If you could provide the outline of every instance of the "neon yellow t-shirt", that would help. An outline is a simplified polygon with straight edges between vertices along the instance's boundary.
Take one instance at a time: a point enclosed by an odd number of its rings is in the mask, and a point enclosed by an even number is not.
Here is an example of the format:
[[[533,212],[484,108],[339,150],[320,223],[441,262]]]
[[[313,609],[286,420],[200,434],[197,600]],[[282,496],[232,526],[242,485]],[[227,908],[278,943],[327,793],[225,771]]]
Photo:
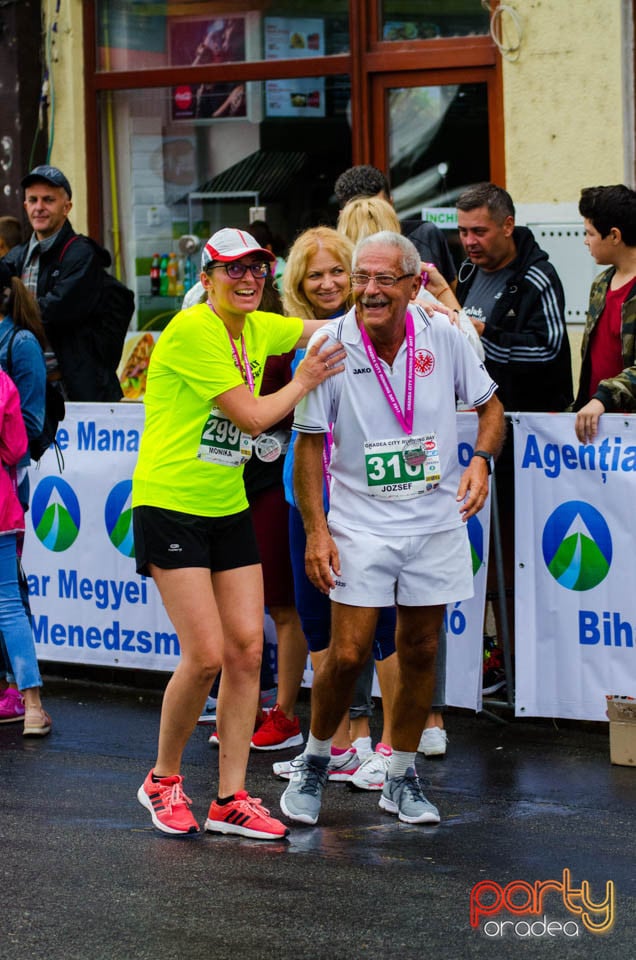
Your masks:
[[[240,432],[231,422],[213,414],[215,397],[245,382],[242,371],[237,367],[227,329],[217,315],[204,302],[182,311],[174,317],[159,338],[150,361],[145,398],[145,425],[133,479],[133,506],[150,505],[202,516],[228,516],[248,508],[243,479],[243,467],[225,465],[240,460]],[[243,334],[245,349],[254,380],[254,391],[259,394],[266,357],[284,353],[293,348],[302,334],[303,320],[258,311],[247,314]],[[242,366],[244,362],[240,339],[234,342]],[[224,462],[218,460],[224,455],[230,458]]]

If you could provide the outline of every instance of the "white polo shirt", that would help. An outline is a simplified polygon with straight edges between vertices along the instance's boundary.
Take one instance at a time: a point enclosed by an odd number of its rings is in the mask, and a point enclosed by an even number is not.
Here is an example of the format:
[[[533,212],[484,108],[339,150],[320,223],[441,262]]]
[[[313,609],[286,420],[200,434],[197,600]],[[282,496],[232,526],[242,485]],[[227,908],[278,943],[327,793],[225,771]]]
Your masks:
[[[414,414],[412,436],[420,438],[419,446],[429,454],[423,464],[409,464],[401,452],[407,436],[398,422],[370,364],[356,320],[355,308],[321,328],[312,340],[326,334],[330,341],[341,341],[346,348],[345,372],[323,382],[297,405],[293,427],[301,433],[325,433],[333,423],[333,439],[329,520],[348,529],[363,529],[382,535],[409,535],[448,530],[462,526],[456,495],[461,473],[457,451],[456,396],[471,406],[481,406],[498,389],[464,336],[441,313],[429,318],[421,308],[411,305],[415,336]],[[404,340],[391,367],[379,359],[403,412],[404,406],[407,350]]]

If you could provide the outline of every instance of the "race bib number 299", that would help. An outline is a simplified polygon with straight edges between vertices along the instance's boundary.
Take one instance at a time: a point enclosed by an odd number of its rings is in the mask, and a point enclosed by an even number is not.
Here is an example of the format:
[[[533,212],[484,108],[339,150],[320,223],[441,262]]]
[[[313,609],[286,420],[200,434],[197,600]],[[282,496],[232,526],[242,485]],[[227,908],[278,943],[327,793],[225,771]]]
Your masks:
[[[218,407],[213,407],[203,429],[197,454],[197,458],[209,462],[234,467],[243,465],[250,459],[252,452],[252,438],[246,434],[222,413]]]

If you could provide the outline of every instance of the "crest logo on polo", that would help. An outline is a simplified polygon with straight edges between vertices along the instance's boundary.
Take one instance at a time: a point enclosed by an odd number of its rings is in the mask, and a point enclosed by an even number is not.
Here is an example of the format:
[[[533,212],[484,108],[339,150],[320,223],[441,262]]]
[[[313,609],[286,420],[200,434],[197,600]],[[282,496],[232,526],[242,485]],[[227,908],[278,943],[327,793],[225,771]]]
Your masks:
[[[67,482],[58,477],[45,477],[38,485],[32,497],[31,510],[31,517],[34,530],[42,545],[53,552],[61,552],[67,550],[77,538],[80,527],[80,506],[75,492]]]
[[[563,503],[549,516],[544,528],[542,542],[543,557],[549,572],[559,584],[569,590],[584,591],[594,588],[605,579],[611,566],[613,547],[609,528],[604,518],[596,508],[583,501],[574,500]]]
[[[107,498],[104,513],[105,526],[112,544],[126,557],[130,558],[134,557],[134,547],[132,521],[132,508],[131,503],[132,481],[128,479],[121,481],[114,486]]]

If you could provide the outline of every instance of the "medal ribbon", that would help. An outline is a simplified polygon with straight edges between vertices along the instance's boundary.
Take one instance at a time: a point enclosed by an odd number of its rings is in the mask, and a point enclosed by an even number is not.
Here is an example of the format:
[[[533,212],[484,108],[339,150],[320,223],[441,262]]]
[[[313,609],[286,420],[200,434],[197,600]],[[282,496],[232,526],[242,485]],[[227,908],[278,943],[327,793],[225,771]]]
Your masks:
[[[414,348],[415,344],[414,323],[411,313],[407,311],[405,320],[406,358],[406,373],[404,411],[400,408],[399,403],[366,330],[363,323],[360,324],[360,331],[369,361],[381,388],[398,422],[406,434],[411,434],[413,426],[414,402]]]
[[[241,347],[243,358],[243,365],[242,365],[236,345],[228,329],[228,335],[236,364],[241,372],[251,393],[254,394],[255,384],[246,349],[244,337],[242,333],[240,337]],[[208,299],[207,304],[214,311],[212,303]]]

